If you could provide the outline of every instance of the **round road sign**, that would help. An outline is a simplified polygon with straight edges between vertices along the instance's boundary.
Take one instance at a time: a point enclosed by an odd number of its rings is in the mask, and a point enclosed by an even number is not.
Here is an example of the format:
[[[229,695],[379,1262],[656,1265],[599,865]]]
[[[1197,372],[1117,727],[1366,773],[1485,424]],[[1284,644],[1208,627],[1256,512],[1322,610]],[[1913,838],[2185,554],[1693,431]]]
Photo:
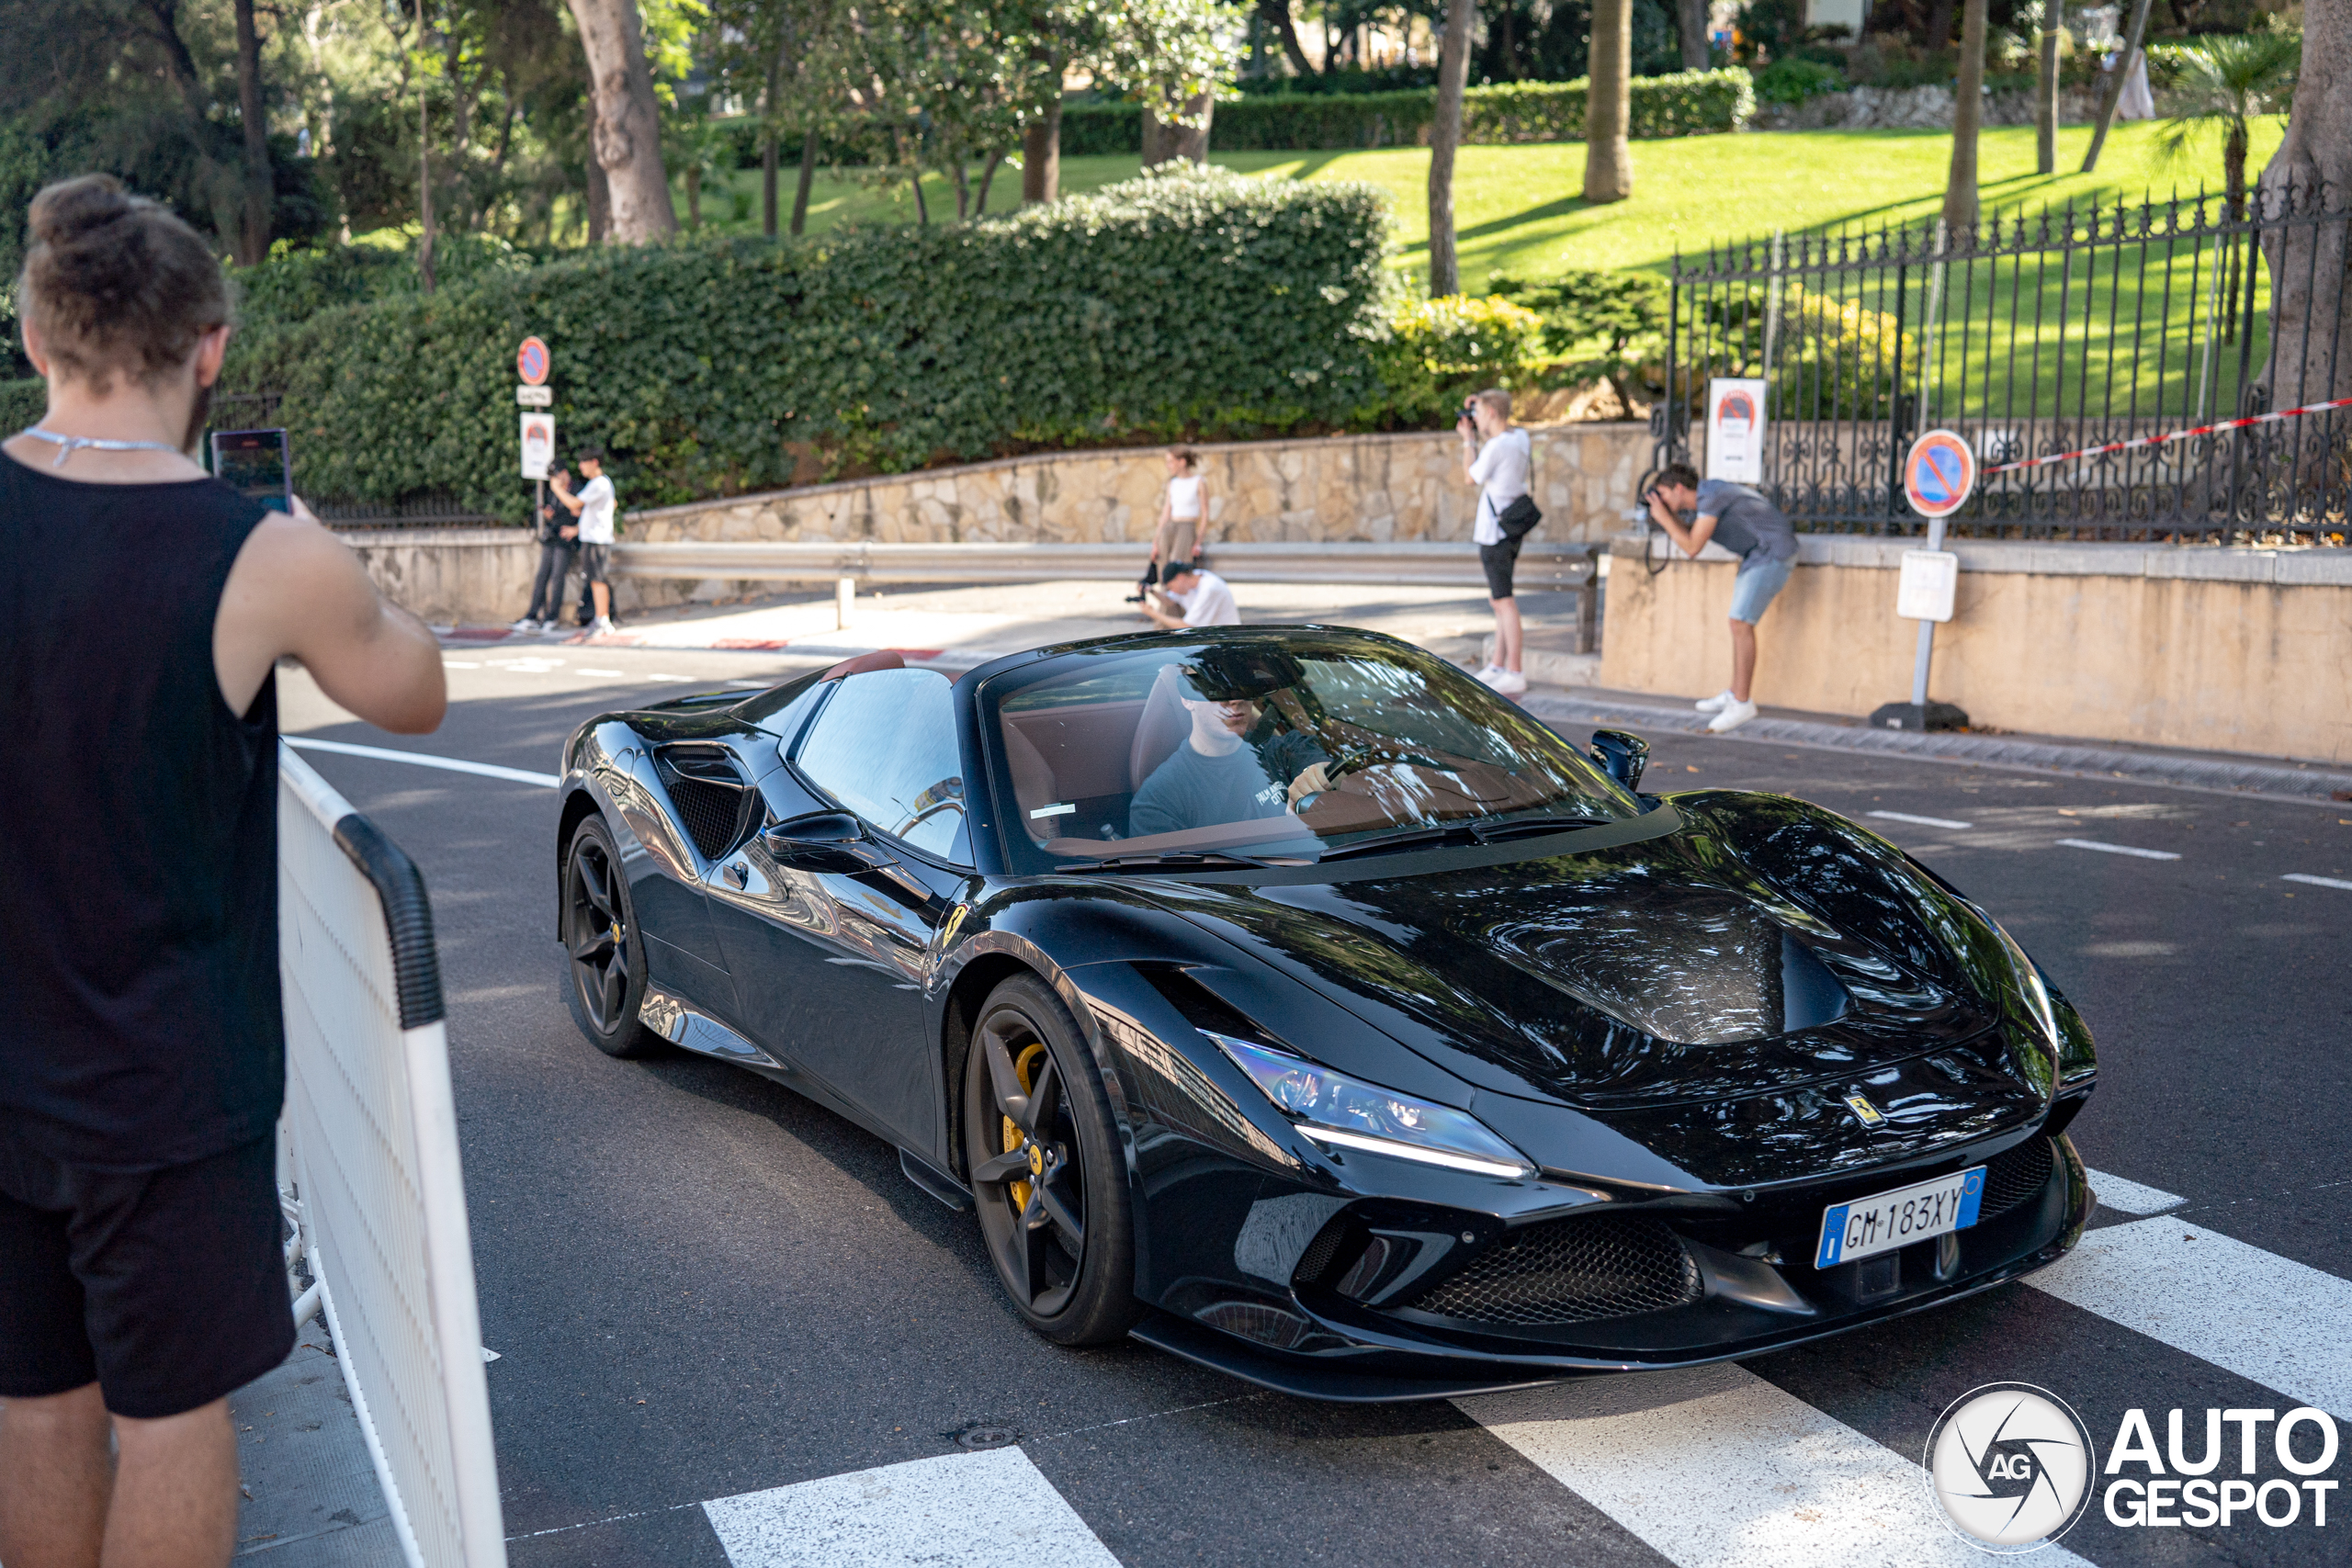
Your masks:
[[[1905,487],[1910,505],[1917,513],[1931,518],[1950,515],[1964,506],[1973,490],[1979,469],[1975,455],[1966,440],[1952,431],[1939,429],[1922,434],[1913,445],[1903,467]]]
[[[547,344],[537,335],[526,337],[519,346],[516,360],[518,377],[524,384],[533,386],[545,384],[549,371],[550,358]]]

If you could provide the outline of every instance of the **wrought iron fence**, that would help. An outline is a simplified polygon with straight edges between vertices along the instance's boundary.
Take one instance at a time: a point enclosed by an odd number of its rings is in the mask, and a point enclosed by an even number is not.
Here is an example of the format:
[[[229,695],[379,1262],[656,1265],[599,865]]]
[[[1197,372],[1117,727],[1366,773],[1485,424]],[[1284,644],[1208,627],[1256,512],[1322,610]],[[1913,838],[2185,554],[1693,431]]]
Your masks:
[[[1964,234],[1930,227],[1775,236],[1675,262],[1665,397],[1655,421],[1661,461],[1686,457],[1711,377],[1762,378],[1768,389],[1763,489],[1796,521],[1818,530],[1905,534],[1925,526],[1905,502],[1899,467],[1911,441],[1924,429],[1951,428],[1972,442],[1986,474],[1952,531],[1980,536],[2249,539],[2345,544],[2352,490],[2352,409],[2331,409],[2249,428],[2175,436],[2236,417],[2352,396],[2346,269],[2352,208],[2321,188],[2251,192],[2241,212],[2211,197],[1994,217]],[[2003,472],[2000,466],[2160,435],[2148,446]]]
[[[416,492],[389,503],[311,494],[302,484],[302,449],[300,442],[291,443],[296,490],[322,521],[345,528],[482,525],[502,525],[506,520],[470,508],[453,493],[439,491]],[[222,393],[212,400],[206,433],[220,430],[277,428],[283,425],[281,392]]]

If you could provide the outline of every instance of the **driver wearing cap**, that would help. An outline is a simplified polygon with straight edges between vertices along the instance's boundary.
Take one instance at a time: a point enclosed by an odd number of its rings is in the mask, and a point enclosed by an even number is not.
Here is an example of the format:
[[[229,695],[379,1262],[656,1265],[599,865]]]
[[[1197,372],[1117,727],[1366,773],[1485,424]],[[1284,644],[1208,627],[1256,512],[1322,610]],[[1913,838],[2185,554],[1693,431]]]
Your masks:
[[[1263,716],[1260,700],[1265,693],[1294,683],[1300,671],[1275,668],[1282,656],[1232,649],[1211,649],[1177,668],[1181,698],[1191,718],[1190,735],[1148,776],[1130,807],[1130,830],[1138,837],[1280,816],[1306,797],[1329,788],[1329,756],[1311,736],[1289,730],[1252,739]]]

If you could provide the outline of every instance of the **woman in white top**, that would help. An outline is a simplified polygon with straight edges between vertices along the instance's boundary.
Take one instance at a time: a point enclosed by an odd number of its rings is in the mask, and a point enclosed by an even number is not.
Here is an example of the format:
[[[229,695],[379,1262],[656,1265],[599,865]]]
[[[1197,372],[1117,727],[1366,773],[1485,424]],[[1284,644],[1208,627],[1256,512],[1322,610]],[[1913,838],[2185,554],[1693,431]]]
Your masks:
[[[1530,493],[1531,444],[1526,432],[1510,424],[1510,398],[1501,388],[1477,392],[1458,421],[1465,478],[1480,489],[1474,535],[1489,590],[1490,606],[1497,621],[1496,655],[1476,677],[1503,694],[1519,695],[1528,689],[1523,669],[1523,631],[1514,595],[1513,574],[1522,539],[1507,536],[1498,520],[1515,500]]]
[[[1197,472],[1197,455],[1188,446],[1171,447],[1166,454],[1169,479],[1156,524],[1151,562],[1142,581],[1146,586],[1163,581],[1178,568],[1192,563],[1199,551],[1200,533],[1207,519],[1207,503],[1203,479]]]

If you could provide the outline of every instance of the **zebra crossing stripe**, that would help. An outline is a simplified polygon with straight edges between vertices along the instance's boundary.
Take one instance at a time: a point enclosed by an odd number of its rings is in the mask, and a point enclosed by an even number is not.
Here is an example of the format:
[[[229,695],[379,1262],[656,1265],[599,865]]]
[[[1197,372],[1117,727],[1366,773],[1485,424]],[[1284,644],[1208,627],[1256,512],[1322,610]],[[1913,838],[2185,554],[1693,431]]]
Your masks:
[[[1454,1401],[1465,1415],[1681,1568],[1724,1568],[1758,1563],[1836,1562],[1842,1568],[1983,1568],[1985,1556],[1953,1534],[1931,1502],[1918,1460],[1885,1447],[1741,1367],[1727,1364],[1630,1378],[1596,1380]],[[2086,1561],[2058,1545],[2036,1552],[2036,1565],[2081,1565]]]
[[[2352,1323],[2352,1283],[2177,1217],[2159,1217],[2089,1231],[2069,1255],[2025,1280],[2048,1294],[2340,1417],[2352,1419],[2352,1359],[2343,1350],[2344,1324]]]
[[[1020,1448],[912,1461],[707,1502],[702,1506],[733,1568],[1001,1568],[1007,1562],[1051,1564],[1056,1568],[1118,1568],[1118,1562]]]
[[[2185,1198],[2097,1170],[2086,1170],[2099,1207],[2121,1213],[2143,1216],[2154,1215],[2180,1206],[2187,1201]]]

